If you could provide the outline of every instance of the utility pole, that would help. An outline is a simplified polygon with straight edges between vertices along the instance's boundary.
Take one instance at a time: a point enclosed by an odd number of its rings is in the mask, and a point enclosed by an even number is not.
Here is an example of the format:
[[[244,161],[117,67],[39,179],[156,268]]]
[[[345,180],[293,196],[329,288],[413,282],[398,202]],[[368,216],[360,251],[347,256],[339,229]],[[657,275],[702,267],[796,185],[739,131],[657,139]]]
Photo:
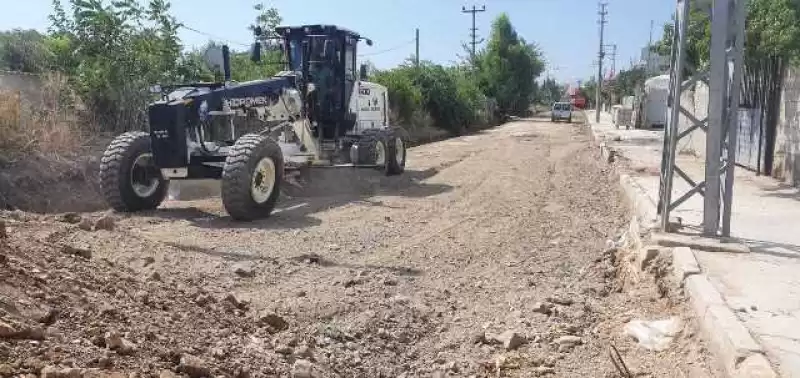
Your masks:
[[[667,232],[670,228],[670,213],[691,197],[698,194],[703,197],[703,235],[709,237],[730,236],[734,179],[738,131],[738,113],[740,89],[744,66],[743,62],[745,27],[747,12],[747,0],[714,0],[711,9],[711,30],[708,68],[695,67],[687,60],[691,6],[699,5],[699,0],[677,0],[674,24],[674,42],[671,55],[669,100],[664,136],[658,203],[661,231]],[[704,181],[694,179],[678,166],[678,142],[685,137],[690,137],[695,130],[706,132],[705,171]],[[707,81],[709,88],[709,96],[706,116],[699,120],[693,117],[689,125],[683,125],[682,114],[691,114],[681,102],[682,93],[700,80]],[[677,197],[673,197],[673,182],[676,176],[684,181],[692,188]]]
[[[616,75],[616,64],[617,50],[617,46],[618,45],[614,44],[612,46],[612,70],[611,68],[612,75]]]
[[[415,63],[416,67],[419,67],[420,57],[420,45],[419,32],[419,28],[415,28],[415,42],[416,46],[415,55]]]
[[[612,52],[610,53],[612,62],[611,69],[610,73],[615,74],[616,72],[616,63],[617,49],[617,45],[615,44],[610,44],[608,45],[604,45],[604,48],[610,48]]]
[[[471,13],[472,17],[472,24],[471,31],[470,35],[472,40],[471,44],[472,48],[472,58],[474,59],[476,52],[476,47],[478,43],[482,43],[483,39],[477,41],[476,15],[476,13],[481,12],[485,12],[485,4],[479,9],[473,4],[472,9],[468,9],[462,6],[462,13]]]
[[[651,55],[652,53],[652,44],[653,34],[654,22],[655,21],[651,20],[650,25],[650,29],[649,40],[648,44],[647,55],[646,54],[647,59],[645,68],[645,72],[648,76],[651,70],[650,67],[652,59]]]
[[[600,2],[599,5],[600,8],[598,12],[600,17],[599,24],[599,40],[598,63],[598,70],[597,74],[598,80],[596,90],[596,123],[600,123],[601,99],[601,95],[603,79],[603,61],[605,53],[604,50],[604,29],[606,22],[606,16],[608,12],[606,10],[608,3]]]

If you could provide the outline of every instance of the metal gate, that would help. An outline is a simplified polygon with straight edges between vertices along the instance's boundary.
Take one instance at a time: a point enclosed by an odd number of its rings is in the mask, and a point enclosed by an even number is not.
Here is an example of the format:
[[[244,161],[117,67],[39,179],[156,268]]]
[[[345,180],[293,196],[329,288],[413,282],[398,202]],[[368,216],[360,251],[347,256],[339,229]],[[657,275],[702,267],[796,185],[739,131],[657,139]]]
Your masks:
[[[765,138],[761,124],[762,118],[760,108],[747,108],[739,107],[739,119],[736,154],[736,163],[746,168],[759,172],[763,166],[763,150],[765,143]]]

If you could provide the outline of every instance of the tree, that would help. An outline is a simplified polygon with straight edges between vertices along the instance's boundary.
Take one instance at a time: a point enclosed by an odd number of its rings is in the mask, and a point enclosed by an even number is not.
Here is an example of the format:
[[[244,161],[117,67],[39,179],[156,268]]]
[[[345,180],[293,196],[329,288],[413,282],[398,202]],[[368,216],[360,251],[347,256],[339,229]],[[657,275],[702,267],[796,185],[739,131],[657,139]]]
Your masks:
[[[543,80],[542,87],[542,101],[547,104],[557,101],[561,99],[564,93],[564,87],[558,84],[555,79],[550,78]]]
[[[587,108],[596,107],[596,98],[597,82],[596,78],[593,76],[589,78],[589,79],[582,83],[580,90],[582,95],[586,98]],[[610,103],[610,91],[608,86],[604,85],[601,91],[601,99],[603,103],[608,104]]]
[[[29,30],[15,29],[7,32],[0,32],[0,68],[8,70],[35,73],[39,73],[49,68],[51,59],[51,55],[45,43],[45,36],[34,30]]]
[[[701,69],[706,67],[709,61],[710,43],[710,21],[708,9],[692,6],[689,11],[687,30],[686,55],[686,60],[694,67]],[[675,37],[674,26],[675,18],[673,15],[673,22],[665,24],[662,39],[653,46],[653,50],[660,55],[665,56],[670,56],[673,42]]]
[[[61,47],[57,54],[63,58],[58,69],[68,73],[74,86],[104,128],[119,131],[140,128],[145,122],[143,110],[148,100],[147,87],[153,83],[171,82],[175,80],[182,47],[176,33],[180,25],[169,13],[170,4],[165,0],[151,0],[145,8],[135,0],[125,0],[115,1],[107,5],[99,0],[69,0],[73,13],[69,16],[64,10],[59,1],[55,0],[50,38],[55,42],[51,45]]]
[[[254,31],[256,27],[261,27],[264,33],[268,33],[269,36],[274,36],[274,28],[282,23],[282,18],[277,9],[273,7],[268,8],[262,3],[254,5],[254,9],[258,12],[255,22],[248,27],[250,30]]]
[[[631,96],[635,95],[636,89],[642,87],[647,77],[644,67],[635,67],[628,70],[624,70],[619,73],[611,86],[611,91],[615,98],[620,99],[627,96]]]
[[[534,82],[544,69],[544,64],[538,47],[533,44],[528,44],[524,39],[520,38],[511,23],[507,14],[503,13],[496,18],[493,23],[489,41],[485,50],[475,57],[478,64],[479,72],[479,85],[483,92],[488,96],[496,99],[499,111],[503,114],[520,114],[528,110],[534,93]]]

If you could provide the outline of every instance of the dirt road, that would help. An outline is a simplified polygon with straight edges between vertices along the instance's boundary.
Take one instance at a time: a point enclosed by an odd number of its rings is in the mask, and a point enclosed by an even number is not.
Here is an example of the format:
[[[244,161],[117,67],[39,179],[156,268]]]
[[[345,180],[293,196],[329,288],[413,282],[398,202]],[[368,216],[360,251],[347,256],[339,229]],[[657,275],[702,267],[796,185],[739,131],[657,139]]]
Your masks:
[[[653,284],[644,283],[633,292],[620,289],[607,239],[617,239],[627,222],[617,185],[582,126],[541,120],[515,122],[477,134],[410,149],[406,175],[388,178],[366,171],[326,171],[301,195],[283,200],[274,217],[247,225],[228,220],[217,198],[170,202],[157,212],[118,217],[114,230],[92,230],[85,224],[54,221],[52,217],[20,216],[8,220],[9,237],[0,268],[5,277],[0,294],[17,301],[20,314],[56,309],[58,314],[43,341],[0,344],[0,365],[5,357],[12,371],[34,373],[51,364],[157,375],[165,370],[196,376],[302,376],[310,368],[317,377],[608,377],[619,376],[609,357],[610,342],[617,346],[634,375],[655,377],[712,376],[702,342],[692,332],[691,322],[665,352],[648,352],[622,334],[625,322],[633,318],[656,319],[685,314],[682,305],[661,297]],[[136,347],[128,353],[112,345],[108,332],[116,332]],[[87,249],[91,260],[65,255],[63,244]],[[34,327],[7,311],[7,324]],[[197,375],[190,356],[196,356],[203,370]],[[95,220],[103,214],[85,214],[82,218]]]

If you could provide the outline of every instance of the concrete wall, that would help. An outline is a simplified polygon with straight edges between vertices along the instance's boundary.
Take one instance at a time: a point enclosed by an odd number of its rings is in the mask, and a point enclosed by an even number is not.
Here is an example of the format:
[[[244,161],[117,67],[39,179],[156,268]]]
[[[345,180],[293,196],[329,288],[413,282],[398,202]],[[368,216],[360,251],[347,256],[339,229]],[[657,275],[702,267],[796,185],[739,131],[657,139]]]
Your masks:
[[[779,115],[777,131],[773,171],[773,175],[791,185],[800,186],[800,69],[794,68],[786,70]]]
[[[683,93],[681,97],[681,105],[700,121],[708,116],[709,87],[703,83],[697,83],[693,89],[691,88]],[[696,129],[678,142],[677,150],[679,154],[696,155],[694,156],[704,157],[706,148],[706,133],[701,129]],[[682,113],[679,117],[679,130],[682,132],[694,124]]]
[[[0,71],[0,92],[19,92],[23,100],[33,104],[40,104],[42,101],[42,92],[43,82],[39,76],[29,74]]]
[[[777,128],[776,143],[774,158],[773,176],[778,179],[794,186],[800,186],[800,68],[792,68],[787,70],[784,81]],[[701,120],[706,117],[708,112],[709,90],[708,86],[702,83],[698,83],[693,90],[687,90],[681,97],[681,104],[693,114],[696,118]],[[705,132],[697,130],[678,143],[678,151],[682,154],[694,154],[704,158],[706,138]],[[681,132],[692,124],[687,117],[681,115],[679,123]]]

